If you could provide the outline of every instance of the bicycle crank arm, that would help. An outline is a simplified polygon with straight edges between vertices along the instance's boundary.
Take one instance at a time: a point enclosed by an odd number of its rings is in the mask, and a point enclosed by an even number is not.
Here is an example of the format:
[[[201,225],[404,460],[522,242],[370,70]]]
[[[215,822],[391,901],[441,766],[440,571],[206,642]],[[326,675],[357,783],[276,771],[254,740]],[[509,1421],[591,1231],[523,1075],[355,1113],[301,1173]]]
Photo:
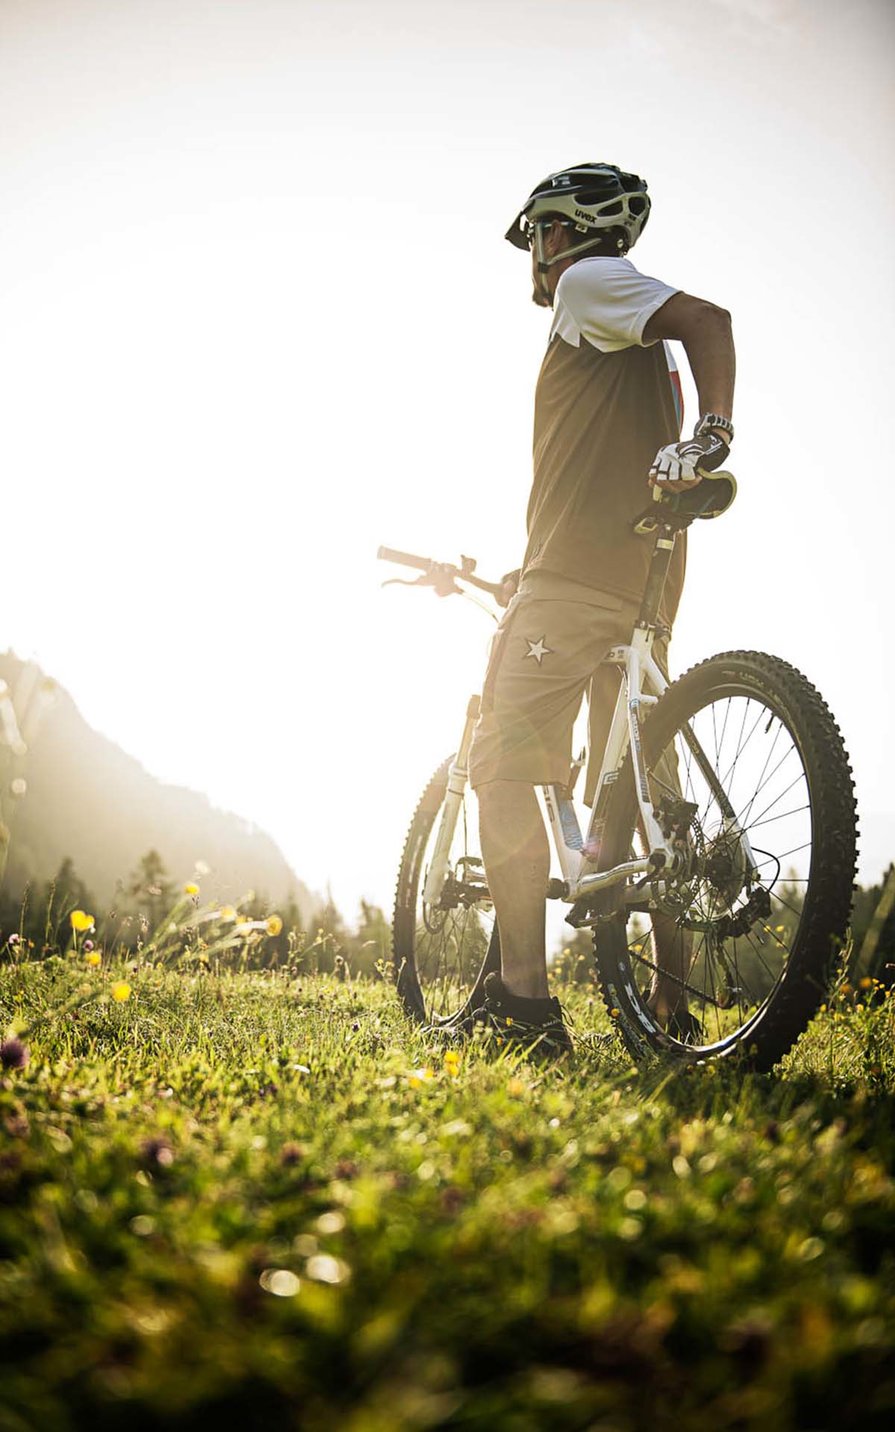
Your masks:
[[[629,877],[651,873],[656,873],[654,862],[647,858],[622,863],[608,871],[585,874],[573,881],[564,882],[565,889],[563,898],[573,902],[586,898],[600,891],[625,882]]]

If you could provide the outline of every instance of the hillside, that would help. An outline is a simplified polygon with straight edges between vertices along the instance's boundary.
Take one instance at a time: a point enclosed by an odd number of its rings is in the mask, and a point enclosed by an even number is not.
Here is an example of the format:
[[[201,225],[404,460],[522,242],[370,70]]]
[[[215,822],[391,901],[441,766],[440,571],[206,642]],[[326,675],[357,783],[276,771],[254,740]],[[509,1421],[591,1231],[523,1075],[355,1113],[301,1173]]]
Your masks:
[[[87,724],[69,694],[35,667],[8,653],[0,655],[0,678],[7,683],[26,752],[16,745],[8,703],[0,715],[0,777],[2,781],[2,817],[12,832],[6,886],[14,891],[30,878],[42,880],[52,876],[66,857],[72,858],[78,874],[101,903],[112,900],[117,881],[123,882],[149,848],[157,849],[174,879],[190,878],[197,861],[205,862],[211,873],[203,879],[203,895],[232,902],[251,889],[281,904],[293,896],[305,920],[320,902],[290,868],[275,842],[265,833],[234,814],[215,809],[201,793],[158,781],[133,758]],[[26,794],[16,796],[14,787],[25,781]]]

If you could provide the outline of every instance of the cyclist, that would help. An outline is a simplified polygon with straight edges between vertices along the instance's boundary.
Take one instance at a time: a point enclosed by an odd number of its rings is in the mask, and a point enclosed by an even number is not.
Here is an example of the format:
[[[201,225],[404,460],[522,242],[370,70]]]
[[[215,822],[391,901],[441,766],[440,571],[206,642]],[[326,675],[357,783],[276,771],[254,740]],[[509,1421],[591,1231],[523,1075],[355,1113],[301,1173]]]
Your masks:
[[[552,174],[535,188],[505,235],[514,246],[531,251],[533,302],[554,312],[535,397],[533,482],[527,513],[528,539],[521,570],[505,578],[507,609],[493,641],[470,759],[470,778],[480,802],[482,852],[501,937],[501,973],[489,975],[478,1019],[509,1036],[559,1051],[570,1046],[558,1001],[548,996],[545,944],[545,892],[549,874],[549,849],[534,787],[569,779],[572,729],[584,690],[590,685],[590,749],[602,752],[618,689],[618,672],[598,666],[611,646],[629,641],[649,567],[651,544],[632,532],[632,521],[644,506],[644,481],[674,491],[696,484],[702,471],[721,466],[729,451],[735,366],[730,317],[725,310],[640,273],[627,257],[647,222],[651,206],[645,181],[608,163],[586,163]],[[684,974],[683,942],[656,920],[659,946],[649,1004],[660,1023],[683,1039],[698,1032],[680,982]],[[697,387],[700,415],[692,439],[681,441],[682,403],[669,338],[682,341]],[[670,630],[679,603],[684,573],[684,541],[680,538],[666,588],[662,624]],[[596,773],[590,773],[585,799],[592,800]],[[664,642],[656,641],[657,658],[667,661]]]

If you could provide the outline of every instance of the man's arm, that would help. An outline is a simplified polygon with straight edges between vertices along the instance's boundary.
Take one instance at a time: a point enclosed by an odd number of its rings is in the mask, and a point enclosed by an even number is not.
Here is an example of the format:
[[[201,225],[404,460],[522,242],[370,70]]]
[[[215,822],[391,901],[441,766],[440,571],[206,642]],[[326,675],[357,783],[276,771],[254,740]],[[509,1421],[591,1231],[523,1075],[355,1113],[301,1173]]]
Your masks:
[[[701,415],[711,413],[730,419],[732,415],[735,375],[735,356],[730,313],[704,300],[679,292],[666,301],[649,319],[643,331],[642,342],[646,345],[662,339],[674,339],[682,342],[696,383]]]
[[[696,385],[701,419],[709,415],[731,421],[735,378],[735,354],[729,313],[713,304],[679,292],[666,301],[647,322],[641,336],[644,344],[664,339],[677,339],[683,343]],[[666,446],[658,453],[650,471],[649,480],[653,486],[674,491],[693,486],[701,480],[701,472],[719,467],[726,458],[732,436],[732,428],[715,427],[710,422],[698,427],[699,436]]]

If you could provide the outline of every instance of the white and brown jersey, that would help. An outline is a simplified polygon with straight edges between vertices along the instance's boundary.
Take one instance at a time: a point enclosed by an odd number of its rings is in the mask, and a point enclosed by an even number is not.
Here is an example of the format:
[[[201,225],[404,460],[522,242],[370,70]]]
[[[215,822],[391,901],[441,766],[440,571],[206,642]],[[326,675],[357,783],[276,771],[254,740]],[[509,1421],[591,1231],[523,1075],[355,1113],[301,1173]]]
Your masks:
[[[658,448],[679,438],[682,412],[677,371],[666,343],[643,346],[642,335],[648,319],[678,290],[638,272],[628,259],[597,256],[576,261],[560,278],[555,295],[553,327],[536,389],[534,435],[534,480],[528,508],[528,540],[523,569],[550,571],[635,601],[642,597],[653,543],[632,533],[631,523],[649,501],[647,473]],[[683,540],[679,540],[666,587],[663,617],[671,624],[680,598],[685,557]]]

